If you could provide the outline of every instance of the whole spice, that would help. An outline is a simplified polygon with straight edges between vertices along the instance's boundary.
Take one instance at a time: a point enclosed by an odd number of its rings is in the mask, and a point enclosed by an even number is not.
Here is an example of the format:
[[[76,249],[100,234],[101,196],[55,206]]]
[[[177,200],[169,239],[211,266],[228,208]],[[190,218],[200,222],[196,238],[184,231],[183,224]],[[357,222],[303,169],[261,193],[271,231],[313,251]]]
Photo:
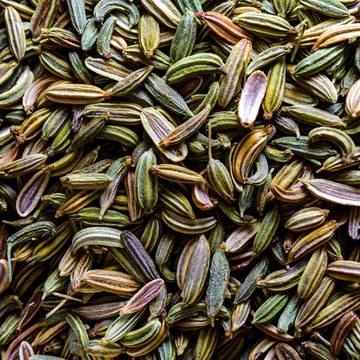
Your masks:
[[[360,359],[360,170],[360,0],[230,0],[226,1],[120,0],[0,0],[0,360],[103,359],[217,360]]]

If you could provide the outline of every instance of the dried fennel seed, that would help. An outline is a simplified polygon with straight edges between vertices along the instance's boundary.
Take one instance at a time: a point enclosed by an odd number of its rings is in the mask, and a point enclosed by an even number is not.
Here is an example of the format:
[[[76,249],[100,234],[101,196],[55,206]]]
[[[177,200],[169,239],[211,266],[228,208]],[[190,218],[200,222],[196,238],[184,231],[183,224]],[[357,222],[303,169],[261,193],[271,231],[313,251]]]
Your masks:
[[[360,143],[360,9],[358,0],[173,1],[163,0],[0,0],[0,239],[0,360],[103,359],[217,360],[260,359],[360,359]]]

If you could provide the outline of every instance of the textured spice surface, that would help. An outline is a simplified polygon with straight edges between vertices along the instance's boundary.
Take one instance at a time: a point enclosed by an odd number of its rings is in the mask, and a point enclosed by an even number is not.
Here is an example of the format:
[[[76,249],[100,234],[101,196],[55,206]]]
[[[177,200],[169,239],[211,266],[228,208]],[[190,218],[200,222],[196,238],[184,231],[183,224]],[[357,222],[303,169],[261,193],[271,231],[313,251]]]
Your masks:
[[[173,360],[299,360],[360,359],[360,40],[360,4],[358,0],[0,0],[0,360],[113,359]]]

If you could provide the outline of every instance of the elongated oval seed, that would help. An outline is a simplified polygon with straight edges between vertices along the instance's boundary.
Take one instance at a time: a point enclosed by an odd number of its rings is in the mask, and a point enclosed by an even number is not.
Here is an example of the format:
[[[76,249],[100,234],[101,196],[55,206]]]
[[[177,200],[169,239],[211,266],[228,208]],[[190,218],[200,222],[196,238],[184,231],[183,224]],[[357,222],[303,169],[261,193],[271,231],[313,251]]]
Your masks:
[[[259,70],[252,73],[249,77],[242,91],[238,107],[238,115],[240,123],[243,127],[249,127],[253,125],[256,119],[262,102],[265,95],[267,84],[267,79],[265,73]]]
[[[338,260],[329,264],[329,265],[326,270],[327,274],[336,279],[347,281],[359,282],[360,280],[360,262],[356,261],[346,260]]]
[[[22,20],[19,13],[15,8],[9,6],[5,8],[4,15],[6,25],[9,38],[10,48],[13,54],[19,63],[25,55],[26,47],[26,38],[25,31]]]
[[[201,294],[201,293],[206,281],[210,263],[210,251],[208,242],[204,235],[203,235],[189,243],[187,247],[185,247],[180,257],[177,269],[177,281],[178,285],[182,291],[181,294],[184,304],[190,305],[196,302]]]
[[[50,171],[46,170],[37,173],[26,183],[20,192],[17,198],[16,203],[16,209],[18,213],[21,217],[25,217],[31,213],[36,207],[41,198],[44,193],[48,183],[50,179]]]
[[[314,179],[310,180],[299,180],[303,182],[309,192],[316,197],[326,201],[343,205],[352,206],[360,206],[360,190],[355,187],[324,179]]]
[[[135,313],[140,311],[158,295],[159,295],[165,285],[164,280],[160,279],[156,279],[151,281],[142,287],[126,304],[120,311],[120,314],[126,315]]]
[[[79,105],[83,105],[100,102],[110,97],[110,93],[107,92],[97,87],[92,85],[82,84],[74,84],[66,83],[64,84],[54,85],[49,87],[46,92],[47,99],[57,103],[70,104]]]

